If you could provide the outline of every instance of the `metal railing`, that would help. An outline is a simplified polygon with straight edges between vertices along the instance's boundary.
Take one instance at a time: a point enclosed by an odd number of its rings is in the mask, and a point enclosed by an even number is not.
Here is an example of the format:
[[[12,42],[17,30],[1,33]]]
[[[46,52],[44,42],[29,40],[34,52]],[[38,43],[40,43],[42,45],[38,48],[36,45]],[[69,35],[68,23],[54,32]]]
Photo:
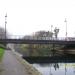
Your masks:
[[[59,40],[64,41],[64,40],[67,41],[75,41],[75,37],[66,37],[68,38],[64,37],[60,37],[56,38],[54,37],[50,38],[52,37],[43,36],[45,37],[39,37],[35,36],[37,37],[32,36],[28,36],[20,35],[8,35],[6,38],[7,39],[19,39],[32,40],[57,40],[61,41]],[[5,35],[4,37],[4,34],[1,35],[0,33],[0,39],[5,39]]]

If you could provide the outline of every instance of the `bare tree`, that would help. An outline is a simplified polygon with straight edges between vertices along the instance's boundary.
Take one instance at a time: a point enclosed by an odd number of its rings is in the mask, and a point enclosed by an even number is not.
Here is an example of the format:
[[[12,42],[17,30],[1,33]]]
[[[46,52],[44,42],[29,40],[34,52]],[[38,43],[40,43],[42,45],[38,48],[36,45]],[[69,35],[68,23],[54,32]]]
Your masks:
[[[55,27],[54,32],[56,40],[59,32],[59,29]]]
[[[5,32],[4,28],[1,28],[0,26],[0,39],[4,39],[5,37]]]
[[[4,39],[9,37],[9,32],[8,34],[7,30],[5,34],[5,29],[1,27],[0,28],[0,39]]]
[[[43,38],[48,39],[49,39],[53,37],[53,33],[48,31],[39,31],[35,33],[34,37],[38,37],[38,39],[45,39]]]

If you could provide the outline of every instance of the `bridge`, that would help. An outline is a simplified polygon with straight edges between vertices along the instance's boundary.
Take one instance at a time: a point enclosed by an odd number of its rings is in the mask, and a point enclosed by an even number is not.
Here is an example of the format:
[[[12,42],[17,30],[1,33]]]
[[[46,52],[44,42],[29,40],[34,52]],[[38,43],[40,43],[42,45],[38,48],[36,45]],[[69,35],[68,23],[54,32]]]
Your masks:
[[[0,39],[0,43],[5,43],[3,44],[7,43],[6,44],[10,43],[19,44],[57,44],[62,45],[75,44],[75,40],[68,40],[56,39],[15,39],[10,38],[6,39]]]
[[[8,43],[13,44],[11,43],[16,44],[53,44],[53,50],[54,48],[55,43],[56,44],[61,45],[66,45],[64,46],[70,45],[68,46],[73,45],[75,45],[75,38],[72,39],[70,38],[71,39],[67,38],[68,39],[62,38],[56,38],[58,39],[54,38],[8,38],[6,39],[0,39],[0,43],[5,44],[10,44]],[[58,56],[52,56],[48,57],[50,56],[46,57],[34,57],[36,56],[32,57],[31,56],[27,57],[23,55],[23,58],[29,62],[32,63],[36,62],[34,63],[52,63],[65,62],[75,62],[75,55],[73,56],[66,56],[62,55]],[[38,60],[37,61],[37,59],[38,59]]]

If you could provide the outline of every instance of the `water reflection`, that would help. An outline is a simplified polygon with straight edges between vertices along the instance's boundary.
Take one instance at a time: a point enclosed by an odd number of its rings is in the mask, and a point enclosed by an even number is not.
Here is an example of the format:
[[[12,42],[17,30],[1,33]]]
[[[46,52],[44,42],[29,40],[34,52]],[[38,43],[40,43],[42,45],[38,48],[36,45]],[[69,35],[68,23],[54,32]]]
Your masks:
[[[52,63],[50,64],[33,64],[34,67],[38,69],[36,70],[38,70],[44,75],[75,75],[75,63]]]

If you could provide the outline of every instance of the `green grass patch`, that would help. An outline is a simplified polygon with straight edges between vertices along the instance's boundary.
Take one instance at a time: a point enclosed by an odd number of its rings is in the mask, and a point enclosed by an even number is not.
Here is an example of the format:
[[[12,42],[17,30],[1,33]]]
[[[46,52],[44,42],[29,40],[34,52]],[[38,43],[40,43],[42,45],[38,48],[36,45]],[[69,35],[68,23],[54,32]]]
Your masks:
[[[0,48],[0,60],[1,62],[4,52],[4,48]]]

